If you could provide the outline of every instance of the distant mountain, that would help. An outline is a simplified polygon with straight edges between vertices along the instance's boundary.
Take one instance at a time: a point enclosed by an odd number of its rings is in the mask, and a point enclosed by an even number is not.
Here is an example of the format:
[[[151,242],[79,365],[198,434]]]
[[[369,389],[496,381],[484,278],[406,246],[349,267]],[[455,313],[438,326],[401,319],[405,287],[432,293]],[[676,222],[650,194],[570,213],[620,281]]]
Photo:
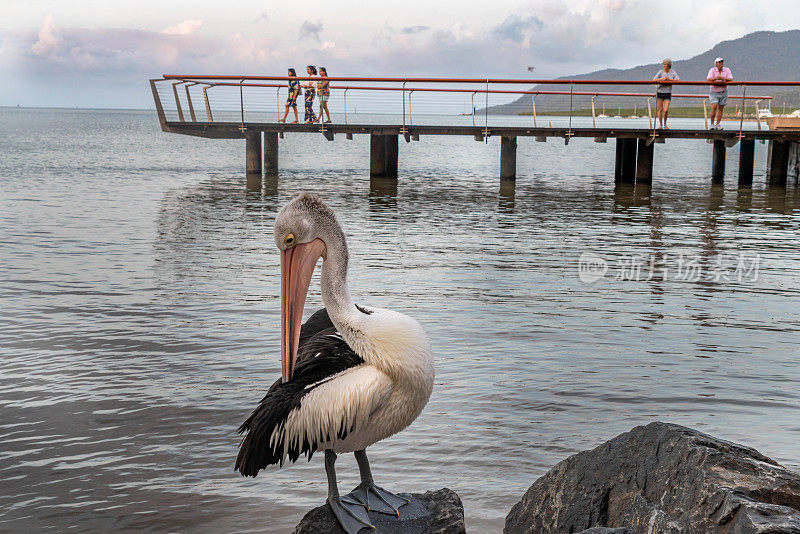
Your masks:
[[[716,57],[723,56],[726,60],[725,65],[731,69],[736,80],[767,80],[800,81],[800,29],[782,32],[764,31],[752,33],[737,39],[721,42],[709,50],[689,59],[673,61],[673,68],[683,80],[704,80]],[[651,79],[661,67],[660,62],[626,69],[606,69],[559,79],[637,80]],[[773,95],[773,109],[778,109],[785,103],[793,109],[800,104],[800,88],[748,87],[748,94]],[[488,112],[498,114],[515,114],[531,111],[531,96],[524,96],[508,104],[490,107]],[[537,111],[569,109],[569,96],[551,95],[540,95],[536,97]],[[581,85],[573,87],[575,91],[654,92],[656,88],[649,86],[608,86]],[[630,107],[635,103],[646,107],[646,100],[641,98],[636,100],[619,97],[596,97],[595,106],[606,103],[608,115],[619,105]],[[587,109],[590,105],[590,97],[573,96],[574,109]],[[685,86],[674,91],[685,93],[705,93],[707,88],[696,86]],[[568,91],[570,86],[560,85],[539,85],[531,89]],[[702,105],[700,100],[676,99],[672,105],[679,106]],[[734,89],[732,94],[739,94],[740,89]]]

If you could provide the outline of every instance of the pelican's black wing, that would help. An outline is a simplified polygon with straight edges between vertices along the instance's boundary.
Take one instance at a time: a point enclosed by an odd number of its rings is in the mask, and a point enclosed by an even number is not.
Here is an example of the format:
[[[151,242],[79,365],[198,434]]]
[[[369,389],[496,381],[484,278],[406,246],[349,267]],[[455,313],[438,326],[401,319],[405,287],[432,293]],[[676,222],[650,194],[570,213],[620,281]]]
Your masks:
[[[283,464],[285,443],[279,438],[272,447],[270,443],[274,431],[282,426],[293,409],[298,408],[306,395],[337,374],[350,368],[363,364],[363,359],[353,352],[333,326],[310,334],[301,343],[296,366],[291,381],[284,383],[278,380],[269,390],[258,406],[241,426],[238,433],[247,432],[241,443],[235,467],[242,475],[255,477],[259,471],[270,464]],[[304,440],[303,444],[290,444],[287,450],[288,459],[294,463],[303,453],[310,459],[318,445]],[[330,320],[325,312],[324,318],[318,311],[305,324],[303,328],[312,323],[307,332]],[[343,440],[349,429],[340,427],[336,437]]]

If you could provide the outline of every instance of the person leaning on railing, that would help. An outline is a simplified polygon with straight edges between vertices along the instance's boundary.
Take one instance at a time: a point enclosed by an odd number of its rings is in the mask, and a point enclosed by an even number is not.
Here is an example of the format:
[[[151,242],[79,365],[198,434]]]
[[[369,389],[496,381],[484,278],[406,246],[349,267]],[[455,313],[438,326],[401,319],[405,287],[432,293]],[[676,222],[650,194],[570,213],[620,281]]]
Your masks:
[[[667,58],[662,61],[662,69],[655,75],[654,80],[659,83],[656,91],[656,95],[659,123],[659,128],[668,129],[667,122],[672,93],[672,85],[669,81],[679,80],[679,76],[672,68],[672,63],[671,59]]]
[[[319,114],[319,119],[321,123],[323,120],[323,110],[327,116],[326,124],[331,122],[330,114],[327,103],[330,97],[330,85],[326,68],[320,65],[319,70],[319,76],[323,79],[317,82],[317,92],[319,96],[320,105]]]
[[[711,85],[710,90],[709,99],[712,105],[711,112],[711,122],[710,129],[721,129],[720,121],[722,117],[723,110],[727,102],[728,94],[728,85]],[[730,69],[724,66],[724,57],[717,57],[715,61],[715,66],[710,69],[707,76],[708,82],[729,82],[734,80]],[[716,125],[713,123],[716,115]]]
[[[284,117],[277,122],[285,122],[287,116],[289,112],[289,108],[292,107],[294,111],[295,119],[292,123],[298,123],[299,121],[296,101],[299,94],[301,93],[300,84],[296,77],[296,72],[294,68],[288,68],[288,75],[290,78],[288,84],[288,97],[286,103]]]

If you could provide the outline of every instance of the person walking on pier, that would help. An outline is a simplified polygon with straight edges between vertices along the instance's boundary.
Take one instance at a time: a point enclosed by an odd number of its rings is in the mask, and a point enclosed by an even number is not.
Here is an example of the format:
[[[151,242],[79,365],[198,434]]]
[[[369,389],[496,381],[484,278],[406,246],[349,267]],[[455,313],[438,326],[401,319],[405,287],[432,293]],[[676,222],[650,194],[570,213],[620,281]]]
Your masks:
[[[667,58],[662,61],[663,68],[655,75],[654,80],[659,83],[656,93],[658,114],[660,128],[668,130],[667,121],[671,99],[672,85],[669,81],[674,80],[679,80],[679,76],[672,68],[672,63],[671,59]]]
[[[296,100],[301,91],[299,82],[296,78],[296,72],[294,68],[288,68],[288,75],[290,78],[288,84],[288,96],[285,107],[285,114],[278,122],[285,122],[289,112],[289,108],[292,107],[294,112],[295,119],[292,123],[298,123],[299,121]]]
[[[710,129],[721,129],[720,121],[722,117],[723,110],[727,102],[728,94],[728,85],[711,85],[709,99],[712,105],[711,112],[711,122]],[[730,69],[724,66],[724,57],[717,57],[715,61],[715,66],[710,69],[707,76],[708,82],[729,82],[734,80]],[[715,116],[716,118],[716,126],[715,123]]]
[[[316,91],[314,81],[308,80],[305,85],[305,110],[304,123],[313,123],[317,121],[313,108],[313,103]],[[307,65],[307,74],[310,76],[317,76],[317,71],[316,67],[312,65]]]
[[[319,70],[319,75],[323,79],[317,82],[317,92],[319,96],[320,105],[319,114],[319,119],[321,123],[323,120],[323,109],[327,117],[326,123],[331,123],[330,113],[327,105],[330,95],[330,85],[326,68],[320,65]]]

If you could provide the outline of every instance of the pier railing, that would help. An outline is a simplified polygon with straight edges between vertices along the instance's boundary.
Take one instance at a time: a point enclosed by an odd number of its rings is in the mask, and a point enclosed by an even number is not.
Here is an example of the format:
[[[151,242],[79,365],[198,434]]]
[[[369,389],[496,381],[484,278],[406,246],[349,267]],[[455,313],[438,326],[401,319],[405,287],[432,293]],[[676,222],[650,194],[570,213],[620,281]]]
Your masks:
[[[655,83],[651,80],[515,79],[349,77],[329,77],[331,96],[328,104],[334,123],[364,123],[409,126],[425,123],[428,117],[448,116],[456,124],[488,127],[520,121],[513,116],[528,115],[532,127],[559,125],[570,129],[577,122],[586,127],[590,115],[592,128],[602,119],[640,119],[640,121],[620,122],[619,127],[655,129],[658,121],[655,106]],[[283,116],[288,92],[288,76],[190,75],[169,74],[150,82],[162,122],[208,122],[267,123],[276,121]],[[737,109],[738,129],[744,128],[744,118],[756,118],[755,128],[760,128],[758,103],[769,105],[773,96],[753,94],[761,87],[797,87],[800,82],[784,81],[735,81],[729,83],[729,108]],[[697,109],[702,104],[707,126],[708,108],[707,81],[681,81],[673,82],[673,115],[688,102],[696,102]],[[614,86],[643,86],[641,92],[612,91]],[[301,85],[317,83],[321,77],[296,77]],[[299,121],[303,122],[303,96],[298,101]],[[515,108],[501,114],[514,99],[518,99]],[[519,85],[545,86],[549,88],[520,89]],[[318,98],[314,103],[314,113],[320,112]],[[287,121],[291,122],[295,117],[291,109]],[[608,86],[609,90],[597,90],[597,86]],[[548,86],[560,86],[564,89],[554,90]],[[540,95],[550,96],[545,102]]]

